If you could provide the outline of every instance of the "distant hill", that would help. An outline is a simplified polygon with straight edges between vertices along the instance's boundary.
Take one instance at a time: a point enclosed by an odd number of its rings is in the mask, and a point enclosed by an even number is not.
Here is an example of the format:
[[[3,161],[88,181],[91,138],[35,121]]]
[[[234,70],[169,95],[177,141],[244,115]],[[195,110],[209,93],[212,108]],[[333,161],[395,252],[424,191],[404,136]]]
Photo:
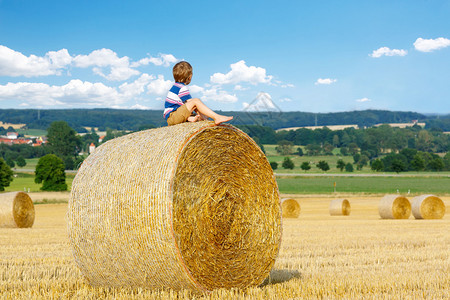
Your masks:
[[[441,128],[445,131],[450,131],[450,115],[442,116],[428,116],[414,112],[387,111],[381,110],[365,110],[363,111],[355,111],[332,113],[284,112],[273,111],[261,112],[248,112],[244,111],[228,112],[221,112],[228,115],[233,115],[234,119],[231,123],[235,125],[259,125],[266,126],[276,129],[290,127],[356,124],[361,127],[370,126],[381,123],[406,123],[416,120],[420,122],[427,122],[427,125]],[[41,129],[47,129],[51,121],[64,120],[72,127],[79,132],[85,132],[84,126],[89,127],[97,127],[101,130],[108,128],[122,130],[138,130],[144,128],[166,126],[166,121],[162,118],[162,110],[130,110],[108,109],[68,109],[48,110],[26,109],[0,109],[0,121],[5,123],[26,124],[28,128]]]

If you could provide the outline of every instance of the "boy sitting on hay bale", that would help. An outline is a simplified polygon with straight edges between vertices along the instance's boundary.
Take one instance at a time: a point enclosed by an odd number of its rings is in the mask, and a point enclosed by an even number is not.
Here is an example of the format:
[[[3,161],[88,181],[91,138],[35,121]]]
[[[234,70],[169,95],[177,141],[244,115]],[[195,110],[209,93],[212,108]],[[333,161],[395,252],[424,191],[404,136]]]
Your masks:
[[[232,120],[233,117],[221,115],[217,114],[205,105],[200,99],[191,97],[189,90],[187,86],[191,81],[193,74],[191,65],[185,61],[180,61],[173,68],[173,74],[175,82],[171,89],[169,91],[165,101],[164,119],[165,117],[169,125],[174,125],[188,121],[189,122],[194,122],[211,118],[213,119],[216,125]],[[197,115],[191,115],[195,111]]]

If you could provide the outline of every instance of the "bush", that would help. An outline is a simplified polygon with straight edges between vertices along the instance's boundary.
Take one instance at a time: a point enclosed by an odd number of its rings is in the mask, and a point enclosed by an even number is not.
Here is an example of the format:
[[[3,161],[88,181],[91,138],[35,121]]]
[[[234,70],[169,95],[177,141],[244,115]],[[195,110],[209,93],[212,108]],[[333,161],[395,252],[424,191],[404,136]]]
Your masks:
[[[347,172],[353,172],[354,170],[353,165],[351,163],[347,163],[345,166],[346,173]]]
[[[49,154],[40,158],[36,167],[35,174],[35,183],[43,183],[43,186],[39,189],[47,191],[63,191],[67,190],[67,185],[65,181],[65,170],[63,161],[57,156],[53,154]]]
[[[300,167],[301,167],[301,169],[305,171],[305,172],[311,169],[310,163],[308,162],[303,162]]]
[[[330,169],[329,164],[325,161],[322,160],[318,162],[317,167],[323,171],[325,171],[325,172],[329,170]]]
[[[282,167],[286,169],[291,169],[291,171],[294,167],[294,164],[292,160],[288,157],[285,157],[283,163],[282,162]]]
[[[270,167],[271,165],[272,170],[276,170],[278,166],[278,163],[276,162],[270,162]]]
[[[345,167],[345,162],[341,159],[340,158],[337,162],[336,168],[337,167],[342,172]]]
[[[21,156],[19,156],[16,161],[17,165],[17,166],[22,167],[26,166],[26,162],[24,158]]]

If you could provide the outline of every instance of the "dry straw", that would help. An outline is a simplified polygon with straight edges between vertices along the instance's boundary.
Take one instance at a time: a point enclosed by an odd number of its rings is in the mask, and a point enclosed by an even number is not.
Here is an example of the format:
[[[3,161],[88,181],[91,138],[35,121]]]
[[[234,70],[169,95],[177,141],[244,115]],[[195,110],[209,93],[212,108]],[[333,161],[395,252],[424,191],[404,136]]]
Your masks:
[[[28,228],[33,226],[35,218],[35,212],[33,203],[31,199],[27,193],[23,192],[10,192],[0,194],[0,227],[21,228]]]
[[[413,198],[411,202],[412,202],[412,210],[413,214],[416,219],[442,219],[445,214],[445,205],[443,201],[438,197],[434,195],[421,195]]]
[[[182,289],[191,289],[195,291],[206,291],[218,288],[244,287],[258,285],[267,277],[277,257],[281,240],[281,208],[278,188],[271,168],[264,154],[251,138],[236,128],[226,125],[216,126],[211,122],[203,121],[142,131],[111,140],[99,147],[84,161],[73,182],[68,211],[68,227],[70,242],[76,262],[81,271],[92,285]]]
[[[405,197],[397,195],[386,195],[380,200],[379,207],[379,213],[382,219],[408,219],[411,214],[411,205],[408,199]]]
[[[346,216],[350,215],[351,209],[350,202],[346,199],[335,199],[330,202],[330,208],[329,206],[330,215],[333,216]]]
[[[300,204],[294,199],[288,198],[284,198],[281,200],[282,210],[282,217],[285,218],[298,218],[300,214],[301,210]]]

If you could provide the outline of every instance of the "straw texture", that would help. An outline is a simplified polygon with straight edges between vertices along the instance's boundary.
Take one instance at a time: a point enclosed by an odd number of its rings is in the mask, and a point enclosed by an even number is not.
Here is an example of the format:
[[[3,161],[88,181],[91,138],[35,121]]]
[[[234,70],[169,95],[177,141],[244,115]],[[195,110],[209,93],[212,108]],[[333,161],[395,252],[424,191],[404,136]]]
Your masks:
[[[335,199],[330,202],[330,208],[329,206],[330,215],[333,216],[346,216],[350,215],[351,209],[350,202],[346,199]]]
[[[386,195],[380,200],[379,207],[379,213],[382,219],[408,219],[411,214],[411,205],[408,199],[405,197],[397,195]]]
[[[434,195],[421,195],[413,198],[411,202],[412,202],[412,210],[413,214],[416,219],[441,219],[444,217],[446,208],[444,202],[438,197]]]
[[[68,227],[70,242],[77,265],[91,284],[105,286],[128,286],[154,288],[189,289],[197,291],[207,291],[217,288],[244,287],[260,284],[269,273],[277,257],[281,239],[281,209],[278,189],[270,165],[259,147],[243,132],[231,126],[225,125],[215,126],[213,122],[182,123],[183,124],[138,132],[109,141],[101,146],[84,161],[73,182],[68,211]]]
[[[31,199],[27,193],[23,192],[11,192],[0,194],[0,227],[19,228],[27,228],[31,227],[34,223],[35,217],[35,212],[33,203]]]
[[[294,199],[288,198],[284,198],[281,200],[282,206],[282,217],[285,218],[298,218],[300,214],[301,210],[300,204]]]

